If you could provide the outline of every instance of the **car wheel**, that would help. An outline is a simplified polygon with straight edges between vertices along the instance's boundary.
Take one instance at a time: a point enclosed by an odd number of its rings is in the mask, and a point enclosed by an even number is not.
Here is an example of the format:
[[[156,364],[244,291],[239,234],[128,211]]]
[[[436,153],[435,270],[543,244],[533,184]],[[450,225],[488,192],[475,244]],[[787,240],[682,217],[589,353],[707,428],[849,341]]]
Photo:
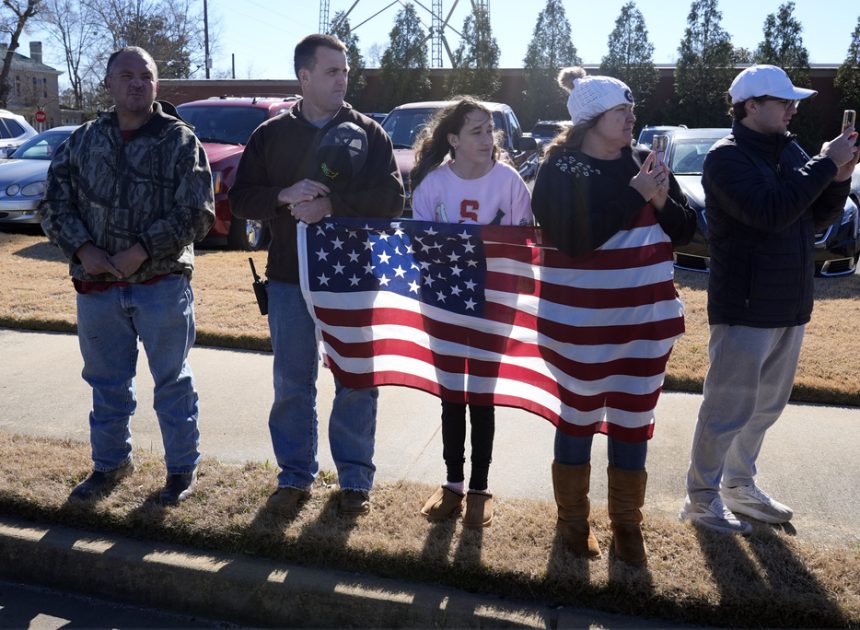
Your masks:
[[[247,251],[258,251],[266,248],[268,244],[270,236],[268,226],[261,221],[245,219],[240,219],[234,217],[231,222],[227,240],[228,248],[233,249]]]

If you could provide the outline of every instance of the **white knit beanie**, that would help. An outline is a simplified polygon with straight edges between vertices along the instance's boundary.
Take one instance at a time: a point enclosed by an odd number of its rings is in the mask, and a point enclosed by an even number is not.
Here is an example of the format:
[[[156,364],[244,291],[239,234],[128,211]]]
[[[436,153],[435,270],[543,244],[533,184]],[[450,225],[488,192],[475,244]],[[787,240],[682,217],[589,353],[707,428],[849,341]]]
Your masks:
[[[634,105],[634,99],[631,91],[625,83],[612,77],[595,75],[575,79],[567,102],[567,107],[574,126],[594,118],[618,105]]]

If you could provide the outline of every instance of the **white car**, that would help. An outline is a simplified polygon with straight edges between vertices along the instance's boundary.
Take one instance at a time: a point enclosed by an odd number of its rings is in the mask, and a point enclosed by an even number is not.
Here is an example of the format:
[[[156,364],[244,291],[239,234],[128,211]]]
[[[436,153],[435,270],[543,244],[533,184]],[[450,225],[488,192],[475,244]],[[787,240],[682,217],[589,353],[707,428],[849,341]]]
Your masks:
[[[7,159],[9,154],[31,137],[35,136],[38,132],[31,126],[23,116],[14,113],[7,110],[0,109],[0,159]]]

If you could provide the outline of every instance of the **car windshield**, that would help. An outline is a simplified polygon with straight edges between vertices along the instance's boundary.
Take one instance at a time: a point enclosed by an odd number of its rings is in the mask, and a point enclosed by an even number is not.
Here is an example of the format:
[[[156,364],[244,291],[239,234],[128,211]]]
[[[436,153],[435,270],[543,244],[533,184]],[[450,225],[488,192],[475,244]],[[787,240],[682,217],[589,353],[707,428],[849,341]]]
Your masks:
[[[259,107],[225,106],[208,106],[181,106],[177,108],[182,118],[194,127],[197,137],[203,142],[246,145],[252,133],[267,117],[267,110]]]
[[[59,146],[71,135],[71,131],[48,131],[33,137],[14,151],[10,157],[14,159],[26,159],[49,160],[51,159]]]
[[[395,149],[411,149],[420,132],[427,124],[432,115],[438,110],[434,108],[407,108],[392,111],[384,120],[383,127],[390,137]],[[493,111],[494,126],[498,130],[504,129],[502,113]]]
[[[668,164],[672,172],[677,175],[701,175],[703,170],[703,164],[708,151],[719,138],[683,138],[673,137]]]

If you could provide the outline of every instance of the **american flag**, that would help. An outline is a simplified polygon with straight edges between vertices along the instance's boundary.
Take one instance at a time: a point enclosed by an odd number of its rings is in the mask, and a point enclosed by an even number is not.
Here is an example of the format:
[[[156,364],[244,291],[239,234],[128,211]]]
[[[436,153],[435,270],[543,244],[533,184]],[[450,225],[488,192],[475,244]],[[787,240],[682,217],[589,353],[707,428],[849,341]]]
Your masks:
[[[539,228],[337,218],[310,225],[300,224],[298,239],[301,285],[331,370],[345,386],[357,388],[385,385],[412,386],[452,402],[519,407],[548,419],[567,433],[583,436],[598,431],[632,442],[649,438],[653,431],[653,415],[674,341],[683,333],[683,308],[674,286],[671,244],[647,205],[634,225],[619,232],[593,254],[575,260],[550,246]]]

